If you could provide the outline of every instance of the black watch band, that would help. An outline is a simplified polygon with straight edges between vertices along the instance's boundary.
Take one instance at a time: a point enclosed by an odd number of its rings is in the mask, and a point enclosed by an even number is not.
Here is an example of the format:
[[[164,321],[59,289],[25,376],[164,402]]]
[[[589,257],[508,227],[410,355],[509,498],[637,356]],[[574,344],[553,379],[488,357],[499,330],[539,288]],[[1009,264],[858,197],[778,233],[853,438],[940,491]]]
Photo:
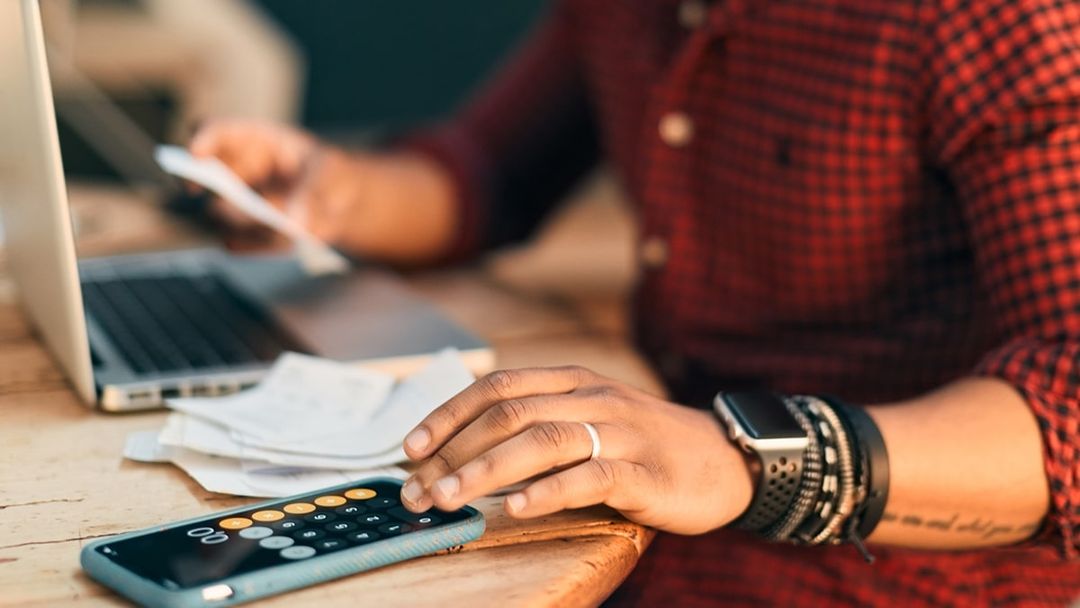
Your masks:
[[[776,454],[772,455],[757,454],[761,461],[761,470],[756,489],[749,507],[741,516],[732,523],[732,527],[758,532],[768,529],[785,516],[791,507],[800,488],[803,449],[799,449],[783,455]]]
[[[759,459],[761,467],[756,489],[749,507],[731,526],[760,533],[773,526],[787,514],[800,490],[804,453],[808,444],[808,431],[791,412],[785,400],[771,393],[719,393],[714,400],[714,411],[727,429],[730,438],[745,451],[754,455]]]

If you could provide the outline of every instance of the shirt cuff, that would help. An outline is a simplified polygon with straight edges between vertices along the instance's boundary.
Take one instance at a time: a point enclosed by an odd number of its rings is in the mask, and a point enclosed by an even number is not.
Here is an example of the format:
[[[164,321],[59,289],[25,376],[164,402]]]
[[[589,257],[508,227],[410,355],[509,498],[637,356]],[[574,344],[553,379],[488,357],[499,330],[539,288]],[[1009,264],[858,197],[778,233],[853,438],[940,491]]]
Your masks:
[[[1035,415],[1043,437],[1045,466],[1051,494],[1051,503],[1047,521],[1049,535],[1039,537],[1055,537],[1062,545],[1064,556],[1069,559],[1080,558],[1080,342],[1065,340],[1060,342],[1018,337],[989,353],[974,370],[977,375],[999,377],[1013,385],[1028,402]]]

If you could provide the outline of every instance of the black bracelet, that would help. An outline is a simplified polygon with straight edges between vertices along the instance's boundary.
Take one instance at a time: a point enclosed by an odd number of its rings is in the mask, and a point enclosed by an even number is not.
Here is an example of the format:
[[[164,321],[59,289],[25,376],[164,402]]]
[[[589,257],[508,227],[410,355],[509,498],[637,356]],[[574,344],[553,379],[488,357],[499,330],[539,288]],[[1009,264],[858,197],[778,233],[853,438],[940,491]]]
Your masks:
[[[808,401],[804,401],[804,411],[811,420],[818,438],[822,456],[822,470],[821,485],[814,508],[799,524],[791,538],[803,544],[807,544],[823,530],[832,514],[838,507],[840,496],[840,468],[839,453],[837,447],[838,437],[826,420],[815,413],[816,408],[811,408]]]
[[[862,408],[849,405],[833,397],[822,397],[840,416],[842,421],[849,427],[851,435],[855,438],[856,448],[859,453],[867,490],[865,497],[851,518],[851,530],[858,535],[860,540],[868,537],[879,523],[884,513],[889,491],[889,463],[887,449],[879,429],[872,419]]]
[[[851,437],[840,418],[833,408],[823,401],[815,398],[809,402],[808,409],[824,420],[836,435],[836,442],[839,464],[839,482],[838,492],[832,512],[828,517],[824,527],[817,535],[810,539],[810,544],[820,544],[834,541],[842,527],[856,508],[857,490],[855,463],[857,457]]]
[[[775,447],[763,464],[766,484],[763,480],[750,508],[731,525],[753,530],[769,540],[810,544],[851,542],[870,563],[874,559],[862,542],[881,520],[887,499],[889,481],[888,458],[880,431],[865,411],[830,397],[792,396],[779,399],[808,439],[800,453],[788,448],[786,455],[789,462],[777,456]],[[741,412],[729,413],[732,403],[718,400],[731,397],[722,393],[717,396],[716,413],[729,428],[739,428],[733,418]],[[775,410],[779,396],[773,396],[769,406]],[[767,508],[753,508],[760,502]]]

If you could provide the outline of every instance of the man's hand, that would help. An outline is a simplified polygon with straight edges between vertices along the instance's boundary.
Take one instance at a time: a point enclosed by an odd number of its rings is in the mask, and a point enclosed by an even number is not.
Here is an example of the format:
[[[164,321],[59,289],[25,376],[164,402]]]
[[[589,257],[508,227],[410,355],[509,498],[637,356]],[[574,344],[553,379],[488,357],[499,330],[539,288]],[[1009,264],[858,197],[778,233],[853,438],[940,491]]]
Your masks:
[[[733,520],[748,507],[754,487],[746,456],[728,440],[719,424],[710,413],[675,405],[577,366],[499,371],[484,377],[427,416],[406,438],[405,449],[411,460],[426,460],[402,488],[402,501],[409,510],[422,511],[433,506],[450,511],[499,488],[538,476],[526,488],[506,497],[504,507],[512,517],[525,518],[602,503],[613,507],[635,522],[676,533],[692,534],[708,532]],[[588,461],[593,443],[583,422],[594,424],[602,444],[598,459]]]
[[[232,169],[238,177],[309,230],[315,236],[352,254],[405,264],[422,263],[439,256],[447,247],[456,227],[456,208],[449,176],[431,161],[411,154],[381,154],[345,151],[326,144],[307,133],[284,125],[252,121],[226,120],[212,122],[198,132],[189,145],[192,154],[202,157],[216,157]],[[211,209],[226,230],[226,241],[233,249],[266,249],[285,244],[282,238],[220,200]]]
[[[287,126],[264,122],[243,120],[219,120],[202,127],[189,144],[190,152],[197,157],[215,157],[227,166],[243,181],[269,201],[282,209],[286,209],[286,203],[296,195],[319,153],[321,147],[316,138],[305,132]],[[287,240],[224,201],[215,200],[210,210],[213,217],[219,221],[224,230],[226,243],[233,249],[270,249],[285,245]]]

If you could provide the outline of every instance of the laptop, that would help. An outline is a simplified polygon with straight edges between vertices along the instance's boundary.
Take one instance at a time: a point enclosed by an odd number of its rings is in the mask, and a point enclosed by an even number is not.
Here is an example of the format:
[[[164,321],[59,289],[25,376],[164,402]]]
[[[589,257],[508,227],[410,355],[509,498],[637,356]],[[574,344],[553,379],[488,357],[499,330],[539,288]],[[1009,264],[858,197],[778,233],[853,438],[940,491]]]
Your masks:
[[[8,270],[16,284],[22,307],[81,399],[110,412],[160,407],[164,399],[174,396],[225,394],[255,384],[282,351],[300,351],[341,361],[365,363],[403,374],[443,347],[456,347],[477,373],[493,367],[493,353],[485,343],[445,318],[435,308],[410,292],[394,275],[374,268],[357,268],[345,275],[310,277],[292,255],[239,257],[214,248],[77,260],[60,152],[38,0],[5,0],[0,3],[0,201]]]

